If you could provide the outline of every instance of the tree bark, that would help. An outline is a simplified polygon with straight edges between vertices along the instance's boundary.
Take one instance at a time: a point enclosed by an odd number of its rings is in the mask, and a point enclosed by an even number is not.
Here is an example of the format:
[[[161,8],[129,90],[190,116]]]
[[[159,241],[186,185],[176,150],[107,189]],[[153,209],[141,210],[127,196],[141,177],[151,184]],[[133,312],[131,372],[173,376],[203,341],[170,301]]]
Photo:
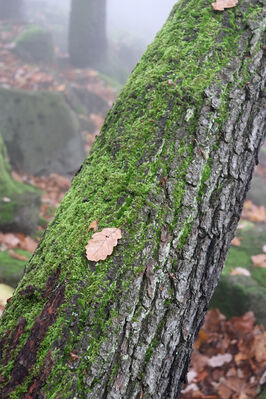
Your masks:
[[[22,13],[23,9],[23,0],[0,0],[0,19],[21,19],[23,15]]]
[[[74,66],[82,68],[89,66],[96,66],[105,61],[107,47],[106,28],[106,0],[72,0],[71,7],[69,29],[69,53],[71,62]]]
[[[207,0],[181,0],[174,7],[166,23],[138,64],[107,117],[101,132],[91,152],[74,179],[70,190],[66,195],[27,266],[24,275],[4,313],[1,329],[1,381],[4,398],[119,399],[177,399],[186,376],[193,344],[202,323],[237,225],[260,145],[265,137],[266,114],[264,89],[265,85],[265,3],[259,0],[242,0],[237,7],[216,13]],[[93,233],[87,227],[97,218],[100,229],[120,226],[123,236],[112,253],[105,261],[91,262],[86,259],[85,246]]]

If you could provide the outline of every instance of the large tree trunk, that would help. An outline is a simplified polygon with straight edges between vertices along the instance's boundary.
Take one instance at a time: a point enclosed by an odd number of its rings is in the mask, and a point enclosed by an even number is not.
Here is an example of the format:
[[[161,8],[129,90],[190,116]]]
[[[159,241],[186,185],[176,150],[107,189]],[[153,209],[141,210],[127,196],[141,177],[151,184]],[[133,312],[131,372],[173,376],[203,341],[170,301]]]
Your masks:
[[[106,28],[106,0],[72,0],[71,7],[69,29],[69,49],[70,59],[73,65],[77,67],[97,66],[105,60],[107,47]]]
[[[22,18],[23,4],[23,0],[0,0],[0,19],[18,19]]]
[[[193,344],[214,290],[236,227],[265,130],[266,111],[263,93],[265,78],[263,31],[265,24],[265,3],[259,0],[242,0],[237,7],[221,12],[214,12],[208,0],[181,0],[173,9],[167,22],[139,63],[106,119],[104,126],[88,158],[74,180],[29,264],[12,300],[8,304],[1,325],[1,383],[4,398],[119,399],[165,399],[178,398],[182,383],[185,379]],[[100,230],[107,227],[121,227],[123,236],[113,253],[104,261],[94,262],[86,260],[85,247],[93,232],[88,232],[88,225],[97,218]]]

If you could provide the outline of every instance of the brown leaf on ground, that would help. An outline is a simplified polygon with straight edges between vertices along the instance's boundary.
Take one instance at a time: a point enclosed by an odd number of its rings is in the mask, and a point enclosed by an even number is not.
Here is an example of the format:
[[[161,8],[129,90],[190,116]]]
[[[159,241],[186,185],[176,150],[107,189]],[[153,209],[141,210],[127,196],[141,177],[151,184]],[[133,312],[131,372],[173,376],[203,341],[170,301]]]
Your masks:
[[[230,275],[243,275],[248,277],[252,275],[251,274],[247,269],[239,267],[238,267],[234,269],[230,272]]]
[[[223,399],[229,399],[231,397],[232,391],[232,390],[223,383],[221,383],[218,389],[218,393],[220,398]]]
[[[245,201],[241,217],[244,219],[246,219],[252,222],[266,222],[266,216],[265,207],[263,206],[258,206],[254,204],[249,200],[248,200],[246,201]]]
[[[198,336],[194,344],[194,349],[199,349],[202,343],[207,342],[209,337],[206,331],[202,329],[199,332]]]
[[[229,363],[231,362],[233,358],[231,354],[229,353],[225,353],[227,354],[219,354],[216,356],[214,356],[208,360],[208,365],[213,368],[218,367],[222,367],[225,363]]]
[[[31,237],[27,236],[25,237],[20,242],[19,248],[20,246],[20,248],[30,252],[34,252],[37,246],[38,245],[36,241],[34,241]]]
[[[15,248],[19,245],[20,241],[18,237],[14,234],[10,233],[6,233],[6,234],[0,232],[0,244],[4,244],[7,247],[11,249]]]
[[[225,8],[231,8],[236,6],[238,2],[238,0],[218,0],[214,3],[212,3],[213,10],[224,11]]]
[[[232,241],[231,240],[231,245],[235,246],[239,246],[237,247],[241,246],[241,243],[239,238],[238,237],[234,237]]]
[[[122,238],[122,234],[120,228],[105,228],[100,232],[93,234],[92,239],[89,240],[86,247],[86,251],[87,259],[93,261],[106,260],[107,256],[112,254],[114,248],[117,244],[117,241]]]
[[[252,344],[251,350],[251,354],[253,354],[257,361],[257,362],[261,363],[266,362],[266,330],[265,332],[259,335],[256,335]]]
[[[8,252],[10,256],[14,258],[22,261],[26,261],[28,260],[26,256],[25,258],[25,256],[18,253],[17,253],[11,249]]]
[[[260,255],[251,256],[251,258],[253,265],[257,267],[266,268],[266,254],[258,254]]]
[[[254,327],[255,321],[254,313],[250,311],[240,317],[233,317],[227,322],[228,328],[228,332],[232,332],[235,336],[240,337],[247,334],[252,331]]]
[[[92,229],[93,229],[95,233],[98,229],[98,220],[94,220],[93,223],[92,221],[88,228],[88,232],[89,231]]]

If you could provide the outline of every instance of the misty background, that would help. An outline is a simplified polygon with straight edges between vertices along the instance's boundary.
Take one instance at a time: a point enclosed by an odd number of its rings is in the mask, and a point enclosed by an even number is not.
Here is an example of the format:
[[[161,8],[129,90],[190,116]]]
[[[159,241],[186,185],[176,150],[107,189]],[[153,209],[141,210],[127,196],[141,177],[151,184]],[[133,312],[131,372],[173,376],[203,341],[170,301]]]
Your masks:
[[[107,0],[107,35],[109,39],[118,40],[123,39],[123,35],[128,35],[134,41],[138,42],[139,46],[144,50],[147,44],[151,42],[156,34],[160,29],[168,16],[173,6],[178,1],[174,0],[130,0]],[[27,17],[30,21],[39,23],[44,22],[44,15],[39,15],[37,19],[36,13],[38,10],[43,13],[48,5],[50,15],[53,8],[53,12],[52,21],[58,15],[58,23],[63,22],[64,26],[58,26],[58,31],[63,30],[65,33],[65,43],[62,37],[61,44],[66,49],[67,32],[68,26],[71,0],[57,0],[56,3],[52,0],[25,0]]]

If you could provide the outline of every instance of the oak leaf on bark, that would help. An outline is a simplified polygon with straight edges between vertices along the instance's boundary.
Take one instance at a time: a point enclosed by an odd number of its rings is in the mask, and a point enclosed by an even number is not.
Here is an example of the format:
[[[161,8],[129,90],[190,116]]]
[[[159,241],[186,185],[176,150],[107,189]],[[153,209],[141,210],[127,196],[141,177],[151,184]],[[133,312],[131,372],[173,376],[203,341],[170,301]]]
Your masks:
[[[238,2],[238,0],[216,0],[216,2],[212,4],[213,9],[217,11],[224,11],[225,8],[231,8],[236,6]]]
[[[88,260],[93,261],[106,260],[107,256],[112,254],[114,248],[117,244],[118,240],[122,238],[122,231],[118,228],[105,228],[100,232],[94,233],[92,237],[88,242],[86,249],[86,255]]]

